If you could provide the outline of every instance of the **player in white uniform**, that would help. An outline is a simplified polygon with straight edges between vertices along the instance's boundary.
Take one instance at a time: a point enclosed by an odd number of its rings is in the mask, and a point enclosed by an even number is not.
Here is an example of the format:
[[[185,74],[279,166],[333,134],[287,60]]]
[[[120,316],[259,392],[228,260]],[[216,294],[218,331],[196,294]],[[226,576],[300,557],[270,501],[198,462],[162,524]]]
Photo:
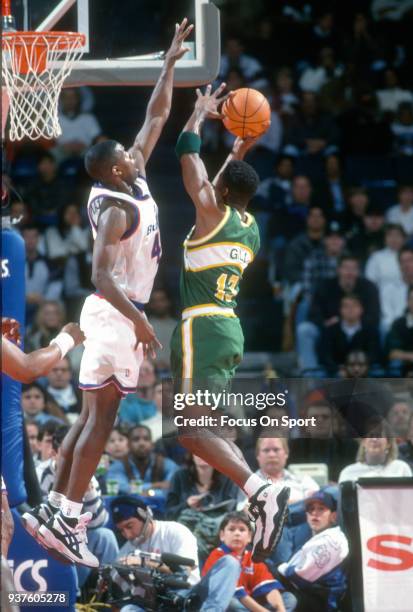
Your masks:
[[[37,535],[44,545],[56,550],[70,560],[91,567],[98,567],[98,559],[88,551],[86,543],[86,527],[91,513],[81,514],[82,500],[99,461],[114,423],[122,395],[136,390],[140,364],[145,353],[153,353],[159,343],[143,311],[143,306],[149,299],[161,252],[156,206],[149,191],[145,177],[145,167],[170,112],[175,62],[189,50],[182,45],[192,29],[185,18],[176,28],[174,39],[166,54],[163,68],[148,105],[144,123],[129,151],[115,141],[106,141],[93,146],[86,155],[85,164],[89,175],[97,182],[92,189],[88,204],[88,212],[95,240],[93,254],[92,277],[97,293],[87,298],[79,321],[86,336],[85,349],[81,365],[79,381],[84,393],[82,412],[63,442],[54,484],[47,501],[31,511],[31,524],[34,518],[40,523]]]

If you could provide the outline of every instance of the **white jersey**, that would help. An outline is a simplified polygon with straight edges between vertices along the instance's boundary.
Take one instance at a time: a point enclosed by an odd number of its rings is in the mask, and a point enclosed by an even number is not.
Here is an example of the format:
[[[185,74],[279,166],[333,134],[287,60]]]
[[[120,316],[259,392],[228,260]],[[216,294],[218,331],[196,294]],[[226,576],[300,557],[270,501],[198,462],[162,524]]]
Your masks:
[[[144,304],[149,301],[161,254],[161,246],[158,222],[158,208],[151,195],[145,178],[138,176],[135,182],[133,196],[120,192],[111,190],[99,183],[94,185],[91,190],[87,206],[88,213],[94,240],[96,237],[98,220],[103,199],[109,199],[128,203],[132,205],[134,213],[134,219],[131,227],[124,235],[121,240],[113,271],[114,280],[131,300]]]

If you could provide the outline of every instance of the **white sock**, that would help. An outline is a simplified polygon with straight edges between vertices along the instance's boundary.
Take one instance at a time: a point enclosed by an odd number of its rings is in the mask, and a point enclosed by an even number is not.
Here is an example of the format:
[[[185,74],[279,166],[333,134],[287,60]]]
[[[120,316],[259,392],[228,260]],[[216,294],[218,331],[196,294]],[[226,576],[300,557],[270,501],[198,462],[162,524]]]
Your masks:
[[[79,502],[70,501],[69,499],[65,498],[61,506],[61,511],[64,517],[71,518],[79,518],[82,509],[83,503]]]
[[[48,501],[51,506],[56,509],[60,509],[62,505],[64,500],[66,499],[65,495],[52,490],[51,490],[48,495]]]
[[[269,484],[264,480],[257,474],[252,474],[248,479],[244,485],[243,488],[246,493],[248,497],[252,497],[257,491],[260,488],[265,484]]]

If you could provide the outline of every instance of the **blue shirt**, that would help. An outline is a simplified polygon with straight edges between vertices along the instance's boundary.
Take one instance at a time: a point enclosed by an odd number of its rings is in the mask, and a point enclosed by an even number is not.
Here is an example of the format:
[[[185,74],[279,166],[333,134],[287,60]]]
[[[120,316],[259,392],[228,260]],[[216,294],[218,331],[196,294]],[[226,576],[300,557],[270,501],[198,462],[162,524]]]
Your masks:
[[[150,418],[155,415],[157,410],[154,402],[139,397],[134,393],[132,394],[128,394],[127,397],[121,400],[119,412],[119,420],[122,422],[126,422],[132,425],[138,424],[142,421]]]
[[[123,462],[118,460],[113,462],[109,468],[105,476],[105,480],[116,480],[119,484],[119,494],[127,494],[131,492],[130,487],[130,482]],[[171,481],[173,475],[178,468],[177,464],[168,458],[163,458],[163,472],[161,480]],[[143,490],[144,494],[146,489],[152,488],[151,483],[153,482],[152,473],[155,462],[155,454],[151,453],[149,463],[144,475],[143,481],[144,483]],[[142,477],[138,469],[132,460],[128,455],[127,460],[134,480],[142,480]],[[154,489],[156,495],[166,496],[167,491],[163,489]]]

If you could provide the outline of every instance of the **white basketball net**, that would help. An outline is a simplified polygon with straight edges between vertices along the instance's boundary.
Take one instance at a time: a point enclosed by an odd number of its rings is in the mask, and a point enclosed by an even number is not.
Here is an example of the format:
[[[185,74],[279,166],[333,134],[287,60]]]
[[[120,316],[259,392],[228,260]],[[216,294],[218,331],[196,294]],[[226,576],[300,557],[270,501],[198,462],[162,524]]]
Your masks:
[[[43,138],[50,139],[58,137],[61,133],[58,117],[58,101],[63,83],[72,70],[74,62],[78,61],[83,53],[82,46],[84,42],[83,35],[76,33],[52,32],[42,33],[14,32],[2,34],[2,81],[6,88],[10,103],[9,113],[10,119],[9,139],[13,141],[27,137],[32,140]]]

